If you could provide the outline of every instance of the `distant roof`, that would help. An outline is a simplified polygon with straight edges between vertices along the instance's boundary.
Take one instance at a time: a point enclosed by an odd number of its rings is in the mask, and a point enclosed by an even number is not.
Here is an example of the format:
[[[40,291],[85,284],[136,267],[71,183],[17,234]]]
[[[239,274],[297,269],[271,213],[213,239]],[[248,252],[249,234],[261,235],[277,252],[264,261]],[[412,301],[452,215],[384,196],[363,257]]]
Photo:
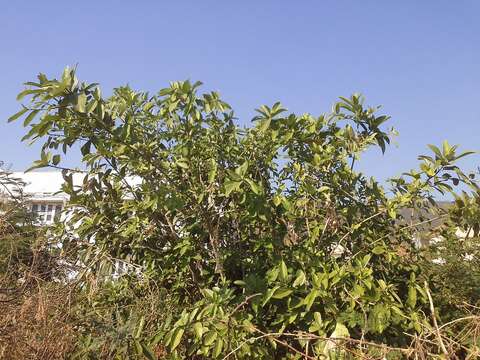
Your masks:
[[[35,172],[34,171],[30,172],[13,172],[12,177],[21,179],[25,184],[23,189],[24,193],[29,194],[54,194],[60,191],[64,180],[61,172],[57,171],[39,171]],[[79,184],[83,178],[83,174],[78,173],[74,175],[74,183]]]
[[[68,199],[68,195],[62,192],[62,187],[64,180],[61,171],[32,171],[30,172],[15,172],[11,174],[11,178],[15,178],[19,179],[24,183],[23,192],[24,194],[32,199],[38,199],[50,201],[60,201]],[[86,175],[85,173],[73,173],[73,185],[77,187],[81,186]],[[134,187],[140,184],[141,182],[140,178],[136,177],[127,177],[125,181]]]
[[[25,184],[22,189],[24,195],[33,200],[56,201],[63,201],[68,199],[68,195],[62,192],[62,185],[64,181],[61,171],[33,171],[31,172],[15,172],[10,175],[10,178],[19,179]],[[80,185],[85,174],[77,173],[73,175],[74,185]],[[15,187],[11,184],[9,187],[11,191],[15,192]]]

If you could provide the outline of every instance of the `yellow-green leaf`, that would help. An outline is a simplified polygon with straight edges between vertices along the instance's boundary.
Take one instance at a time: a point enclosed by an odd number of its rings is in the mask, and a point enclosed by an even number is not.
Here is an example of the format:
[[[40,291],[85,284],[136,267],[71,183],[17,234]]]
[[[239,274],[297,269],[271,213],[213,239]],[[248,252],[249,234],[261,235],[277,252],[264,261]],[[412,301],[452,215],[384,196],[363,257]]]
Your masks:
[[[223,342],[221,338],[219,338],[218,340],[217,338],[215,345],[213,353],[213,356],[216,358],[220,355],[222,350],[223,344]]]
[[[228,196],[234,191],[235,191],[239,190],[241,182],[237,181],[235,181],[227,180],[224,185],[225,189],[225,195]]]
[[[172,352],[180,343],[184,332],[184,329],[182,328],[178,328],[175,332],[173,336],[172,345],[171,343],[171,348]]]
[[[34,118],[38,113],[41,110],[36,109],[36,110],[31,111],[29,115],[25,118],[23,125],[24,126],[25,126],[29,125]]]
[[[280,280],[284,281],[285,280],[287,279],[288,275],[288,269],[284,261],[282,260],[280,264],[279,275]]]
[[[410,308],[414,308],[416,304],[417,300],[417,292],[414,286],[410,285],[408,289],[408,293],[407,304]]]
[[[305,282],[306,281],[305,274],[302,269],[297,272],[297,276],[293,284],[293,287],[295,287],[303,285]]]
[[[306,308],[307,312],[311,308],[315,300],[319,293],[318,290],[314,289],[305,297],[304,301]]]
[[[199,338],[201,338],[203,334],[203,327],[201,323],[199,322],[195,322],[193,325],[193,329],[196,337]]]
[[[209,331],[205,336],[204,340],[204,344],[205,346],[209,346],[213,344],[217,337],[217,333],[214,331]]]
[[[292,293],[293,291],[293,290],[286,288],[279,288],[281,289],[277,289],[272,296],[272,298],[277,299],[282,299],[286,297]]]

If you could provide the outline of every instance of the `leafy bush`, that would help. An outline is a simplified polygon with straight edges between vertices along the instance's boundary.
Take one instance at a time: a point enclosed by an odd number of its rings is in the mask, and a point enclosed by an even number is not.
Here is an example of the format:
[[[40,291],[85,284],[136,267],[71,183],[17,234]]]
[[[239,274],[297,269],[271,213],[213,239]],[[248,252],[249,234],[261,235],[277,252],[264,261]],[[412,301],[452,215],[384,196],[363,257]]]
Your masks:
[[[18,97],[31,96],[31,103],[10,119],[25,117],[24,124],[31,127],[24,139],[45,139],[40,159],[33,164],[35,168],[48,166],[62,169],[66,182],[63,189],[70,197],[71,216],[55,230],[63,250],[80,266],[79,279],[87,294],[91,278],[100,289],[80,311],[82,322],[78,356],[136,356],[178,358],[302,358],[346,356],[353,351],[375,351],[379,357],[389,348],[401,356],[414,338],[432,335],[430,290],[421,280],[420,255],[413,241],[417,224],[406,225],[401,219],[401,210],[408,207],[416,211],[428,209],[435,192],[452,192],[459,183],[476,190],[474,181],[453,164],[468,153],[458,154],[456,146],[431,147],[434,156],[421,156],[420,168],[392,181],[391,195],[378,183],[353,169],[362,152],[375,146],[384,152],[394,132],[383,130],[389,116],[376,114],[379,108],[365,107],[361,95],[342,98],[334,105],[331,113],[318,116],[289,114],[279,103],[260,107],[251,127],[238,128],[233,111],[215,92],[198,94],[200,83],[176,82],[154,95],[124,87],[116,88],[110,98],[102,97],[98,85],[80,83],[72,70],[66,69],[59,81],[41,74]],[[85,176],[82,186],[74,187],[73,170],[61,167],[61,157],[73,149],[81,148]],[[161,300],[139,306],[144,290],[153,286]],[[441,341],[427,351],[445,355],[446,345]],[[118,280],[117,263],[127,264],[128,272]]]
[[[447,223],[438,229],[436,240],[423,250],[425,254],[421,265],[424,279],[429,281],[432,288],[434,301],[443,321],[452,321],[475,311],[480,304],[480,246],[479,241],[480,229],[479,225],[480,217],[480,199],[477,194],[470,196],[458,196],[448,210]]]

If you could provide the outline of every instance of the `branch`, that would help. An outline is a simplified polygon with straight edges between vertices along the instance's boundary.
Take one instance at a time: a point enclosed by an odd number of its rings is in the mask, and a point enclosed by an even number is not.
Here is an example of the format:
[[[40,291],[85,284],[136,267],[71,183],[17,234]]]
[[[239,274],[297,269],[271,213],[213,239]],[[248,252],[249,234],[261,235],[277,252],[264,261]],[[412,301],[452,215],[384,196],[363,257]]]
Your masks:
[[[424,286],[429,300],[430,309],[432,316],[433,324],[435,328],[440,347],[442,351],[446,356],[447,358],[449,357],[449,353],[446,348],[443,342],[443,340],[438,325],[435,314],[435,310],[432,298],[429,289],[428,284],[425,280]]]

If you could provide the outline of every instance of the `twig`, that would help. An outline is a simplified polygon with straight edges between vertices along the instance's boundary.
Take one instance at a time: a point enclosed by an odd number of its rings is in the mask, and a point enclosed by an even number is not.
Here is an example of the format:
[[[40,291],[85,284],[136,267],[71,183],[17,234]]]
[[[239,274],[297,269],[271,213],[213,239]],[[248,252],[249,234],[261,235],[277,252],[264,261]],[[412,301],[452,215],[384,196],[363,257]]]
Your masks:
[[[231,318],[240,308],[241,308],[249,302],[252,298],[262,295],[261,293],[257,293],[250,295],[245,298],[243,302],[242,301],[239,305],[238,304],[230,315]]]
[[[286,342],[278,339],[274,336],[280,336],[285,334],[277,333],[273,333],[269,334],[265,333],[258,329],[255,330],[259,332],[264,335],[270,335],[273,341],[274,341],[286,347],[296,353],[302,356],[306,359],[311,360],[317,360],[317,359],[306,354],[301,351],[298,350]]]
[[[449,353],[444,344],[436,318],[435,314],[435,310],[433,302],[432,297],[429,290],[428,284],[425,280],[424,286],[429,300],[430,308],[430,309],[432,316],[433,324],[435,328],[437,337],[442,351],[447,357],[448,359]]]
[[[230,315],[228,321],[227,325],[228,339],[228,347],[230,347],[230,337],[231,321],[235,313],[244,306],[253,298],[257,296],[261,295],[261,293],[256,293],[246,297],[241,303],[236,306]],[[241,347],[243,344],[239,346]]]

